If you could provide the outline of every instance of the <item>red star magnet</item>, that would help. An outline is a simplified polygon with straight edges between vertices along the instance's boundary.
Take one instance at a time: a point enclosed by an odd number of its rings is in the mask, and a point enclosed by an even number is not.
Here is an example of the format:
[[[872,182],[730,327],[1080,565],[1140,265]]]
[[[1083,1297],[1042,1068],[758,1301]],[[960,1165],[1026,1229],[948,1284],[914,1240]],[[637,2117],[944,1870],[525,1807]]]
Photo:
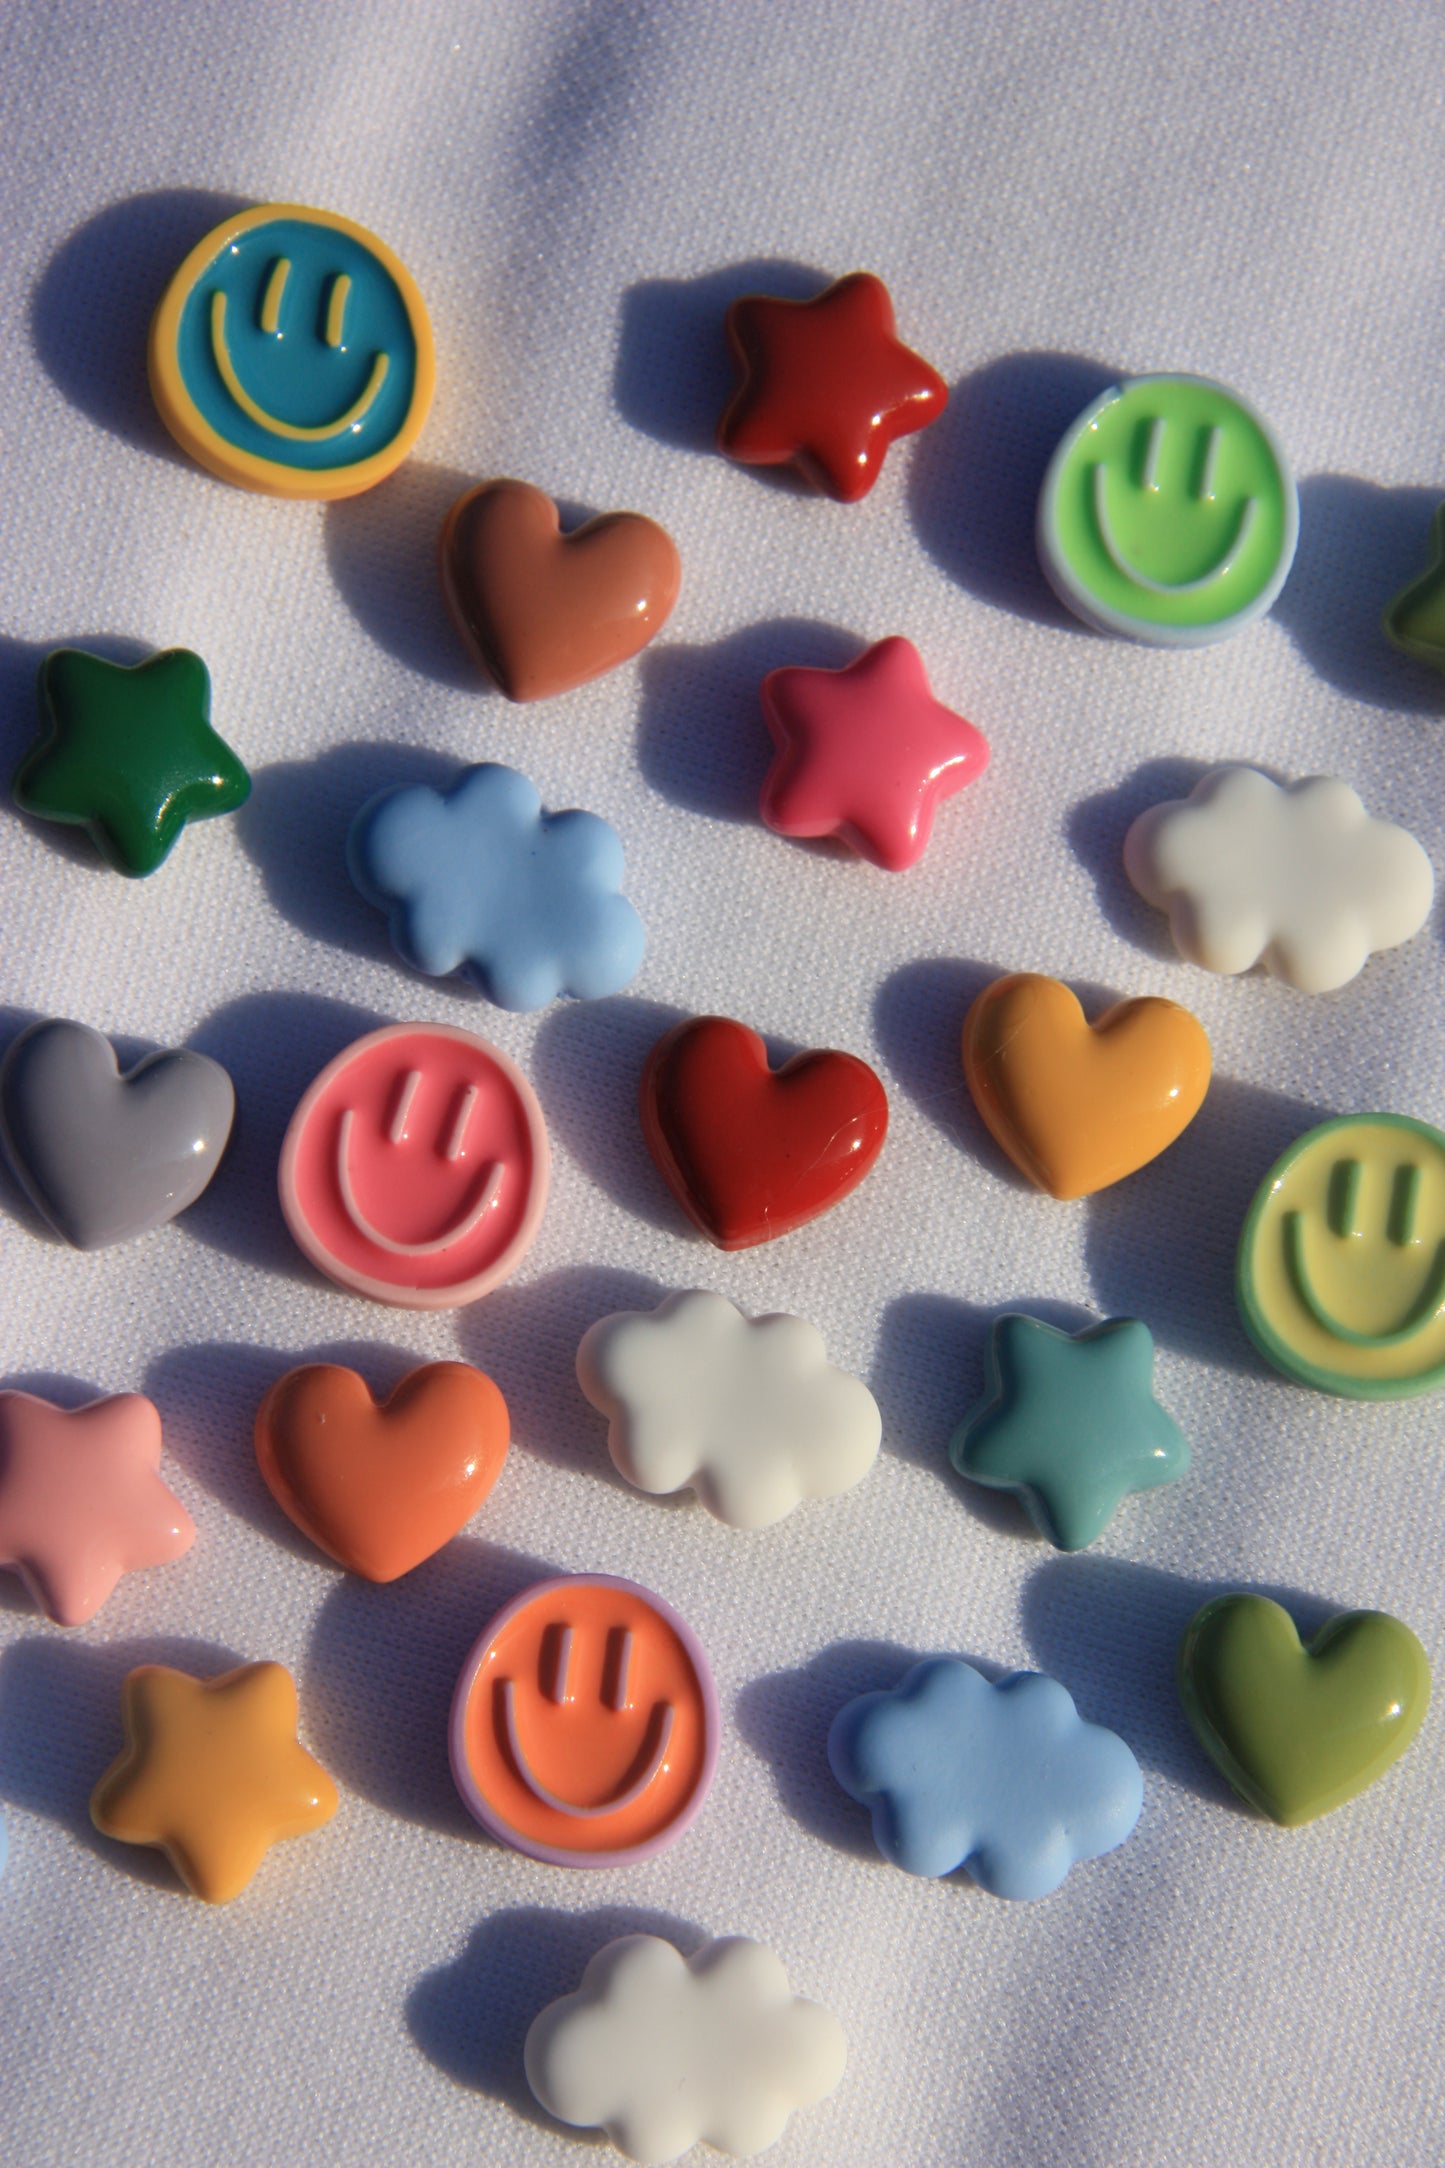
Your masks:
[[[765,719],[778,751],[760,794],[762,820],[774,831],[792,837],[838,837],[878,866],[898,872],[918,862],[928,844],[937,805],[983,773],[990,751],[982,732],[933,697],[921,657],[909,641],[897,635],[876,643],[841,671],[793,666],[771,671],[759,689]]]
[[[882,281],[868,272],[854,272],[805,303],[764,296],[745,296],[732,303],[726,318],[727,337],[742,372],[740,382],[718,425],[718,445],[727,457],[746,465],[791,464],[816,486],[842,502],[856,502],[871,489],[890,443],[935,421],[947,404],[947,386],[935,370],[897,339],[892,301]]]

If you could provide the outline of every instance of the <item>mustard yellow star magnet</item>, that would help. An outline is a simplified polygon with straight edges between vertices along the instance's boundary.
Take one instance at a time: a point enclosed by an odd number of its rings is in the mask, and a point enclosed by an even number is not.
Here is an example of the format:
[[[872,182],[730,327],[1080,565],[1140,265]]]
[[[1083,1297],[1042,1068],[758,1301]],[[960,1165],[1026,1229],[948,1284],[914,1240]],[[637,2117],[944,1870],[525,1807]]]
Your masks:
[[[335,1814],[339,1797],[329,1775],[297,1741],[298,1694],[287,1670],[276,1662],[253,1662],[206,1681],[160,1665],[142,1665],[128,1674],[121,1692],[127,1745],[91,1794],[91,1817],[98,1831],[124,1842],[159,1846],[192,1893],[211,1903],[227,1903],[247,1886],[272,1843],[319,1828]]]

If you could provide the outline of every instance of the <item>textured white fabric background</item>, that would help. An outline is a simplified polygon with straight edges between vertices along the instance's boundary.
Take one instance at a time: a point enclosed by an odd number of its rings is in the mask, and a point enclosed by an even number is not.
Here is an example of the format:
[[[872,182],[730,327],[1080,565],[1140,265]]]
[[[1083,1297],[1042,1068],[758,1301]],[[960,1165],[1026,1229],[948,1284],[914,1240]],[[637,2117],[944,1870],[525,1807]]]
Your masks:
[[[1180,965],[1118,870],[1128,817],[1220,756],[1341,772],[1445,862],[1441,689],[1381,643],[1377,609],[1420,561],[1441,477],[1444,19],[1438,6],[1243,0],[635,5],[567,0],[22,5],[0,27],[1,751],[8,767],[30,737],[36,660],[61,642],[194,645],[213,670],[216,721],[256,777],[246,812],[190,831],[160,875],[132,885],[14,816],[1,821],[3,1027],[62,1012],[141,1045],[193,1043],[232,1068],[242,1111],[233,1153],[203,1203],[159,1236],[86,1258],[44,1239],[7,1183],[0,1220],[0,1374],[63,1398],[138,1387],[154,1395],[198,1542],[179,1566],[127,1581],[89,1629],[51,1629],[11,1584],[0,1602],[0,1784],[12,1845],[0,1896],[0,2159],[29,2164],[563,2163],[583,2156],[530,2109],[519,2062],[525,2024],[613,1933],[758,1934],[847,2027],[848,2078],[777,2147],[779,2167],[1434,2163],[1443,2158],[1440,1720],[1377,1791],[1305,1833],[1279,1834],[1231,1807],[1177,1712],[1171,1662],[1184,1618],[1218,1584],[1296,1591],[1307,1623],[1335,1604],[1392,1608],[1440,1653],[1445,1516],[1437,1404],[1337,1406],[1266,1375],[1234,1320],[1229,1272],[1243,1204],[1273,1154],[1317,1113],[1379,1104],[1445,1118],[1440,921],[1333,999]],[[288,197],[341,209],[381,232],[417,275],[437,329],[441,388],[417,458],[374,495],[329,509],[265,501],[214,482],[169,449],[143,385],[143,325],[180,254],[232,201]],[[582,1876],[532,1865],[480,1839],[448,1783],[443,1717],[459,1660],[494,1606],[546,1567],[631,1574],[679,1605],[712,1653],[726,1718],[717,1787],[695,1830],[654,1864]],[[300,1088],[361,1027],[405,1015],[473,1022],[534,1075],[556,1140],[554,1202],[524,1271],[474,1310],[427,1320],[352,1300],[302,1267],[273,1201],[277,1141]],[[1148,654],[1066,625],[1043,592],[1028,539],[1040,463],[1060,427],[1117,370],[1217,373],[1260,404],[1304,478],[1300,557],[1273,619],[1211,653]],[[825,1770],[821,1741],[839,1701],[939,1648],[1052,1672],[1140,1754],[1147,1802],[1134,1840],[1033,1908],[885,1868]],[[371,789],[498,756],[619,826],[651,947],[627,997],[518,1019],[401,969],[343,872],[345,824]],[[885,1454],[861,1489],[751,1539],[626,1490],[571,1376],[575,1343],[594,1316],[694,1283],[812,1318],[883,1404]],[[779,1244],[728,1259],[689,1237],[642,1151],[632,1103],[642,1052],[676,1014],[708,1008],[874,1060],[890,1087],[894,1128],[880,1169],[838,1214]],[[271,1508],[248,1444],[255,1401],[290,1361],[340,1354],[383,1386],[414,1360],[459,1354],[492,1370],[513,1408],[517,1444],[475,1529],[397,1588],[373,1590],[320,1562]],[[1013,1184],[965,1103],[955,1046],[969,994],[1013,966],[1186,1000],[1211,1030],[1219,1079],[1186,1141],[1097,1202],[1062,1207]],[[307,1738],[344,1790],[330,1828],[274,1855],[243,1902],[213,1913],[87,1824],[88,1789],[117,1746],[120,1677],[156,1655],[199,1670],[266,1655],[294,1668]],[[579,507],[639,506],[668,524],[686,564],[681,605],[649,655],[577,696],[518,711],[475,683],[437,601],[430,552],[442,508],[469,480],[520,474]],[[1190,1479],[1123,1512],[1093,1554],[1061,1560],[948,1476],[946,1434],[977,1389],[990,1310],[1141,1314],[1159,1339],[1158,1387],[1195,1447]],[[901,630],[994,746],[990,775],[944,813],[925,863],[901,879],[780,842],[757,825],[760,674]],[[853,509],[789,493],[712,455],[726,298],[866,265],[890,282],[903,331],[955,386],[949,411]]]

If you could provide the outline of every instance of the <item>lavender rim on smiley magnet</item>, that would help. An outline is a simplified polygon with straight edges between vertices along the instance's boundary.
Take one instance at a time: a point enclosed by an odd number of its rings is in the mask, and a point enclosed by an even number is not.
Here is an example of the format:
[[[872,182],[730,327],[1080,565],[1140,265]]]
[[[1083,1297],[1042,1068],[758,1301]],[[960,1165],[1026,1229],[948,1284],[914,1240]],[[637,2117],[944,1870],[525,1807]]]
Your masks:
[[[0,1142],[22,1189],[52,1228],[72,1246],[88,1250],[116,1244],[161,1227],[196,1201],[213,1178],[229,1139],[236,1105],[233,1082],[218,1062],[190,1049],[158,1050],[123,1072],[110,1041],[93,1027],[63,1019],[46,1019],[20,1033],[0,1066]]]

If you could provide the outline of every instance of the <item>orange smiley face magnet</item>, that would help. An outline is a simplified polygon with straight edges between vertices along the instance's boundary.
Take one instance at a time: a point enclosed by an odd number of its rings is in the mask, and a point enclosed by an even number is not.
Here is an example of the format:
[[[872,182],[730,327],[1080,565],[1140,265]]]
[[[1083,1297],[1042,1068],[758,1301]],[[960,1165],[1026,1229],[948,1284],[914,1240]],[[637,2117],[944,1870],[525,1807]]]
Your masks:
[[[699,1812],[713,1776],[718,1752],[718,1705],[711,1673],[696,1637],[671,1607],[632,1582],[608,1576],[569,1575],[535,1584],[495,1615],[463,1665],[452,1702],[449,1749],[454,1778],[467,1808],[489,1833],[522,1854],[550,1864],[587,1867],[617,1866],[648,1858],[675,1842]]]

